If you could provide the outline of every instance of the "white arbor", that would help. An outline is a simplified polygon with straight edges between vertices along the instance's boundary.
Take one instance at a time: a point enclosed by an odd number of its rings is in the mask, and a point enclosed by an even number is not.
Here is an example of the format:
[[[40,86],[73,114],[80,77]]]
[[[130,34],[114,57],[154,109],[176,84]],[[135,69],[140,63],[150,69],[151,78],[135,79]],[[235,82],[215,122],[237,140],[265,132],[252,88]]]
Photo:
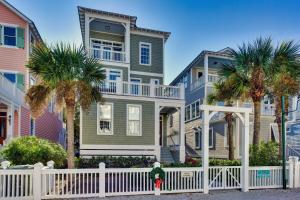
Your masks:
[[[202,131],[203,129],[202,139],[203,143],[202,156],[203,178],[204,182],[203,183],[203,189],[204,193],[208,193],[209,187],[209,180],[208,176],[209,172],[209,121],[216,113],[221,112],[226,112],[235,113],[239,118],[244,126],[244,131],[242,135],[242,175],[241,173],[242,181],[241,179],[242,187],[242,191],[245,192],[249,191],[248,181],[249,155],[249,116],[252,111],[252,108],[231,107],[219,106],[201,105],[199,109],[203,111],[203,120]]]

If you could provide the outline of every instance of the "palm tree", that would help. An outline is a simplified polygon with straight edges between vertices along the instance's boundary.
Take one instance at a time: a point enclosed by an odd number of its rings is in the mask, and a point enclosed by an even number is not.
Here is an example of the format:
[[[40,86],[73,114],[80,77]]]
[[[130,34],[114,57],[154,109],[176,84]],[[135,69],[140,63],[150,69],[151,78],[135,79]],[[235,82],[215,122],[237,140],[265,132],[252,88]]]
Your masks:
[[[214,85],[214,89],[213,93],[209,94],[208,97],[208,103],[211,104],[217,102],[224,102],[225,107],[226,106],[233,106],[233,104],[239,100],[243,100],[245,97],[245,88],[244,88],[242,83],[241,83],[243,80],[236,76],[238,74],[233,73],[228,77],[226,79],[222,73],[223,71],[222,69],[220,72],[220,80],[216,83]],[[228,148],[228,156],[229,160],[234,160],[234,151],[233,130],[233,119],[234,121],[233,113],[227,112],[225,115],[224,120],[226,121],[227,125]],[[241,87],[232,87],[235,86],[231,83],[235,83],[236,84],[240,82]],[[233,66],[228,65],[224,65],[224,68],[230,68]]]
[[[274,97],[275,103],[275,120],[278,126],[279,130],[279,158],[282,154],[282,141],[281,120],[282,106],[281,108],[282,101],[281,97],[284,96],[286,100],[285,103],[285,112],[288,113],[289,104],[288,100],[289,96],[294,96],[298,94],[300,85],[299,83],[300,67],[299,63],[297,60],[297,55],[300,49],[300,46],[296,44],[293,41],[283,42],[275,48],[273,55],[272,63],[270,66],[267,77],[267,81],[268,87],[270,94]]]
[[[241,81],[237,84],[233,82],[233,87],[237,88],[242,87],[244,91],[246,91],[247,95],[251,98],[254,105],[254,121],[253,140],[253,144],[259,144],[260,140],[260,126],[261,106],[261,102],[266,93],[265,77],[267,69],[270,66],[273,49],[272,44],[272,40],[269,38],[262,38],[260,37],[252,43],[245,44],[245,43],[241,46],[239,46],[237,51],[232,50],[233,62],[233,66],[227,67],[222,69],[222,73],[225,77],[229,77],[233,72]]]
[[[77,103],[85,110],[87,110],[92,102],[97,102],[102,101],[102,96],[97,87],[105,77],[101,65],[94,59],[88,57],[83,47],[70,46],[69,44],[60,43],[53,46],[50,46],[46,44],[40,44],[34,47],[33,46],[33,51],[27,66],[32,74],[39,77],[40,81],[28,90],[25,98],[31,109],[31,112],[34,117],[41,115],[46,108],[51,98],[55,98],[57,111],[62,109],[60,108],[65,108],[67,123],[67,139],[68,143],[67,147],[68,159],[68,168],[74,168],[74,120],[75,106]]]

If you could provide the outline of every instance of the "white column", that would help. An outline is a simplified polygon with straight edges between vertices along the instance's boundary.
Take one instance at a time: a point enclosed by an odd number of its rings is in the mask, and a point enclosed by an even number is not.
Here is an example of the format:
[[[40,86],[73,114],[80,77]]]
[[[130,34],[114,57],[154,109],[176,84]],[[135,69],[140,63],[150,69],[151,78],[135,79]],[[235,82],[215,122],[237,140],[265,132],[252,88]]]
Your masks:
[[[116,80],[116,93],[118,94],[122,94],[123,92],[123,85],[120,77],[117,77]]]
[[[204,194],[208,194],[209,190],[208,176],[209,170],[209,110],[205,109],[203,113],[204,113],[203,119],[202,136],[202,158],[203,176],[203,190]]]
[[[245,113],[244,116],[244,131],[242,143],[242,191],[244,192],[248,192],[249,190],[249,113]]]
[[[235,120],[235,136],[234,134],[235,138],[235,158],[239,158],[240,152],[240,120],[238,116]]]
[[[125,57],[125,61],[126,63],[130,63],[130,23],[126,23],[125,26],[125,55],[126,53]]]
[[[159,123],[160,116],[159,105],[156,101],[155,103],[155,154],[158,162],[159,160],[160,162],[160,156],[161,158],[160,151],[159,139],[160,135],[159,131],[160,121]]]
[[[8,123],[7,132],[7,137],[6,142],[9,142],[12,137],[13,139],[14,125],[14,107],[12,103],[10,104],[12,105],[8,106],[7,119],[7,125]]]
[[[185,90],[184,85],[182,82],[180,85],[180,99],[185,99]]]
[[[42,190],[42,184],[41,171],[43,167],[43,164],[41,163],[36,163],[34,166],[34,168],[33,173],[34,171],[33,178],[33,199],[36,200],[40,200],[42,195],[41,188]]]
[[[203,103],[206,104],[207,104],[207,94],[208,96],[207,91],[208,75],[208,55],[205,55],[204,58],[204,78],[205,82],[204,89],[204,98]]]
[[[185,119],[184,117],[185,107],[183,104],[180,108],[180,140],[179,138],[180,143],[180,147],[179,154],[180,152],[179,159],[180,157],[180,162],[183,163],[185,162]]]
[[[106,183],[105,176],[105,163],[101,162],[100,164],[99,162],[99,197],[105,197],[105,181]]]
[[[90,48],[89,50],[90,46],[90,41],[89,43],[90,37],[90,20],[88,15],[85,15],[85,47],[88,52],[89,54],[90,52]]]

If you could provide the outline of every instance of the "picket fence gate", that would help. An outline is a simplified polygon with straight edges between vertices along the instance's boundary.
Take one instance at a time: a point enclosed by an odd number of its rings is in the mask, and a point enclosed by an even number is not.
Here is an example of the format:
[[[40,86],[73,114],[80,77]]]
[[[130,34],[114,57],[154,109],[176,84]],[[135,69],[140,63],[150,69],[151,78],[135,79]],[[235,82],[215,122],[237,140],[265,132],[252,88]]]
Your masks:
[[[203,167],[173,168],[162,168],[165,172],[165,179],[160,189],[155,188],[153,182],[150,177],[151,168],[106,168],[104,163],[99,163],[99,168],[89,169],[53,169],[54,162],[48,162],[46,167],[39,163],[35,164],[33,169],[6,169],[0,170],[0,199],[6,200],[9,199],[33,199],[35,200],[44,199],[94,197],[152,194],[158,195],[168,193],[203,192]],[[242,188],[242,175],[240,166],[216,166],[209,167],[208,182],[210,190],[223,189],[238,189]],[[274,167],[249,167],[249,189],[282,188],[282,166]],[[287,173],[289,181],[289,187],[300,187],[300,181],[299,177],[300,171],[300,164],[296,158],[291,158],[287,167]],[[159,162],[154,164],[160,166]],[[268,172],[267,175],[261,172]]]

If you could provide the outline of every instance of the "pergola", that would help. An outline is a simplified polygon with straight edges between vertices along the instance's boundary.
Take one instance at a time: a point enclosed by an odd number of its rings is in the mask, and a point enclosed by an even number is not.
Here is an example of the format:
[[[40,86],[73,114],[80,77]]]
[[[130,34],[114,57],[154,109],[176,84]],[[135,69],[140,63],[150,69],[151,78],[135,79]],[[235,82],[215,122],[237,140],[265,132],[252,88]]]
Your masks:
[[[242,172],[241,177],[242,191],[246,193],[249,189],[248,184],[248,178],[249,156],[249,116],[252,111],[252,108],[233,107],[217,106],[205,105],[201,105],[199,109],[203,111],[203,121],[202,128],[203,132],[202,137],[203,144],[202,155],[203,179],[204,180],[203,185],[203,192],[208,194],[209,188],[209,180],[208,176],[209,172],[209,124],[210,120],[216,113],[220,112],[224,112],[235,113],[239,118],[244,126],[244,131],[242,135]]]

